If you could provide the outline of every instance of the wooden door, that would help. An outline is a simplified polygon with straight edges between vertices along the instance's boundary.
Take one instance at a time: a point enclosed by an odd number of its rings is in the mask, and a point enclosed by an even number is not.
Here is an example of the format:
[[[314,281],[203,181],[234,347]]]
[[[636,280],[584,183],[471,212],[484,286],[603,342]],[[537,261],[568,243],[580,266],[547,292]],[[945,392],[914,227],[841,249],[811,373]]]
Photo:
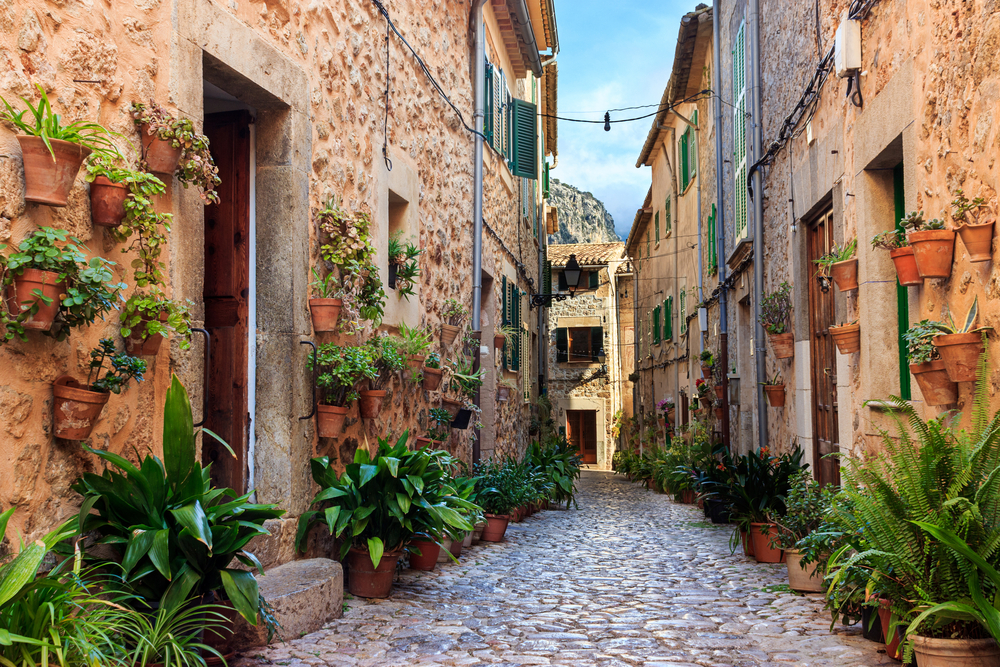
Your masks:
[[[567,410],[567,441],[581,454],[583,463],[588,464],[597,464],[597,444],[596,411],[590,410]]]
[[[837,324],[834,286],[829,282],[826,292],[813,274],[814,261],[828,252],[833,243],[833,217],[831,208],[808,227],[808,254],[810,270],[809,291],[810,319],[810,336],[812,367],[811,374],[813,401],[813,453],[816,479],[823,484],[840,484],[838,458],[825,456],[839,451],[839,440],[836,372],[837,368],[835,344],[828,328]]]
[[[212,465],[211,476],[215,486],[231,488],[241,494],[247,491],[248,476],[247,455],[250,424],[248,408],[248,325],[249,273],[251,118],[245,111],[206,115],[205,130],[222,183],[218,186],[219,202],[205,208],[205,259],[204,296],[206,329],[211,333],[211,358],[207,374],[207,409],[205,426],[226,441],[235,453],[235,458],[210,437],[203,438],[203,463]]]

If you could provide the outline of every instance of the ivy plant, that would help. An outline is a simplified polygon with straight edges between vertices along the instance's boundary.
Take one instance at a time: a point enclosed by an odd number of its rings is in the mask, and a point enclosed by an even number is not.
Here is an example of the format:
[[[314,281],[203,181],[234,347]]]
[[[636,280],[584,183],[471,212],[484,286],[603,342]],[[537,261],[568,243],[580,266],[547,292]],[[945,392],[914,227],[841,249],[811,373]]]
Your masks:
[[[189,309],[192,302],[180,302],[169,299],[159,289],[153,289],[147,292],[137,291],[124,303],[120,332],[123,338],[138,337],[145,340],[157,334],[166,338],[172,333],[177,336],[180,349],[185,350],[190,349],[190,327],[191,321]],[[160,320],[162,312],[168,316],[165,322]]]
[[[169,141],[174,148],[181,148],[181,154],[176,174],[179,181],[185,188],[194,184],[199,190],[204,204],[219,203],[218,193],[215,188],[221,181],[209,148],[209,140],[205,135],[198,133],[190,120],[176,118],[151,99],[148,106],[137,102],[132,102],[131,109],[133,121],[140,132],[145,131],[149,136],[156,135],[160,140]]]
[[[923,364],[940,358],[937,348],[933,344],[933,338],[941,333],[938,323],[925,319],[909,327],[907,331],[902,335],[907,347],[909,363],[914,364]]]
[[[320,400],[322,404],[331,406],[344,407],[358,398],[357,387],[361,381],[376,379],[378,372],[368,346],[340,346],[329,343],[320,346],[316,353],[315,367],[310,359],[310,370],[315,370],[317,386],[320,390]]]
[[[113,339],[101,339],[98,346],[90,352],[91,359],[87,384],[90,390],[95,392],[119,394],[128,387],[130,381],[142,382],[146,371],[146,361],[117,351]],[[106,361],[110,367],[105,368]]]

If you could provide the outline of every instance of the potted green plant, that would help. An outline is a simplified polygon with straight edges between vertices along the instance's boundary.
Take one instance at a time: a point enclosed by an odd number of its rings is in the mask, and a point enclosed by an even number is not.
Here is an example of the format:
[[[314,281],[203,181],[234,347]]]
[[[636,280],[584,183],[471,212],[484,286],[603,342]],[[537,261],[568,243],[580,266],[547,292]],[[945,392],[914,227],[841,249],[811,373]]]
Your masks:
[[[761,383],[763,387],[768,403],[772,407],[784,407],[785,403],[785,389],[783,381],[781,377],[780,371],[776,371],[774,375],[765,382]]]
[[[253,569],[263,572],[259,560],[245,548],[252,538],[269,534],[263,526],[266,520],[279,518],[285,513],[275,505],[250,503],[252,492],[240,495],[233,490],[213,487],[209,472],[197,460],[196,436],[188,393],[175,375],[166,396],[163,418],[163,459],[148,453],[139,466],[112,452],[84,448],[108,464],[102,474],[86,473],[72,486],[84,498],[79,515],[80,533],[97,533],[100,548],[88,547],[87,556],[97,565],[114,569],[120,578],[120,585],[140,598],[147,607],[178,607],[194,596],[205,600],[212,597],[236,610],[250,625],[258,624],[259,592]],[[203,428],[204,435],[218,437]]]
[[[41,96],[37,106],[20,97],[27,108],[17,112],[4,98],[0,98],[5,108],[0,111],[0,120],[10,123],[22,134],[16,136],[22,152],[25,180],[25,200],[57,207],[65,207],[68,203],[68,196],[84,159],[93,152],[117,155],[117,150],[109,137],[118,135],[93,122],[79,121],[63,125],[59,114],[54,113],[45,91],[40,84],[35,84]]]
[[[830,251],[818,259],[813,261],[819,266],[819,275],[832,278],[840,291],[850,291],[858,288],[858,261],[856,257],[857,239],[855,238],[842,246],[835,244],[831,247]]]
[[[186,304],[168,299],[158,288],[147,291],[137,291],[124,303],[121,321],[120,333],[125,341],[126,349],[129,353],[144,356],[152,356],[158,353],[161,342],[174,334],[179,337],[178,344],[181,350],[190,349],[190,301]]]
[[[510,325],[501,325],[496,327],[494,335],[494,350],[502,350],[505,344],[507,339],[515,340],[519,333],[518,329]]]
[[[695,407],[707,408],[710,401],[709,397],[709,393],[711,390],[711,385],[705,379],[699,378],[695,380],[695,388],[696,392],[694,398]]]
[[[893,229],[876,235],[871,241],[873,249],[880,249],[888,251],[893,262],[899,282],[902,286],[920,286],[924,282],[917,269],[913,249],[909,244],[904,231],[900,229]]]
[[[922,278],[947,278],[951,276],[956,231],[947,229],[944,222],[939,219],[924,221],[923,212],[911,212],[902,220],[902,224],[910,230],[907,234],[907,238],[914,252],[914,256],[918,271]]]
[[[340,280],[344,294],[350,296],[360,318],[371,322],[378,328],[384,315],[385,295],[376,262],[376,252],[373,241],[371,216],[365,211],[351,213],[341,207],[337,198],[331,198],[316,214],[320,235],[323,240],[319,248],[320,258],[332,265]]]
[[[986,200],[981,197],[976,197],[970,201],[964,194],[963,189],[957,189],[952,205],[955,210],[951,217],[958,223],[958,232],[973,263],[990,261],[992,254],[993,231],[995,219],[995,209],[988,206]]]
[[[341,310],[343,306],[343,291],[333,271],[324,276],[317,267],[312,267],[311,274],[313,279],[310,283],[313,295],[309,300],[310,315],[315,332],[323,332],[336,331]]]
[[[448,411],[441,408],[432,408],[428,410],[428,429],[426,437],[417,438],[417,443],[418,447],[423,446],[439,447],[443,441],[447,440],[450,434],[450,425],[452,421],[452,417]]]
[[[438,389],[442,380],[443,372],[441,368],[441,362],[440,355],[434,352],[430,352],[425,359],[425,364],[423,372],[423,388],[428,391],[434,391]]]
[[[114,228],[120,224],[126,214],[124,204],[128,192],[126,181],[137,173],[120,165],[120,160],[103,154],[92,154],[84,165],[87,173],[85,178],[90,184],[91,219],[94,225]]]
[[[343,425],[351,403],[357,400],[359,396],[357,388],[362,381],[375,379],[378,373],[369,346],[340,346],[330,343],[318,347],[314,367],[310,359],[310,368],[314,373],[316,384],[319,392],[317,410],[317,430],[320,437],[338,438],[343,429]]]
[[[793,335],[790,331],[791,313],[792,306],[790,297],[791,285],[783,281],[775,291],[765,295],[761,302],[761,308],[760,321],[768,335],[776,358],[782,359],[794,357],[794,342]]]
[[[934,338],[942,333],[936,323],[928,320],[923,320],[910,327],[903,335],[903,339],[907,346],[910,371],[916,379],[925,402],[929,405],[946,405],[958,403],[958,386],[949,377],[943,360],[933,342]]]
[[[978,316],[978,295],[966,315],[957,324],[949,313],[947,322],[932,322],[939,332],[933,339],[933,343],[942,359],[949,378],[954,382],[975,382],[978,359],[984,348],[984,340],[986,333],[991,327],[975,327]]]
[[[379,439],[377,450],[370,456],[366,448],[358,448],[352,461],[339,476],[328,457],[313,458],[311,474],[321,490],[314,499],[313,508],[300,517],[296,543],[302,550],[309,527],[321,521],[335,537],[348,536],[341,543],[340,558],[345,558],[350,575],[348,583],[351,594],[368,598],[383,598],[389,595],[397,562],[405,545],[419,529],[432,535],[440,535],[447,529],[472,530],[471,526],[457,510],[467,503],[443,492],[447,471],[438,461],[447,452],[433,452],[423,448],[413,451],[406,449],[409,433],[405,432],[393,445],[387,439]]]
[[[783,516],[771,515],[770,519],[777,525],[777,534],[772,541],[772,545],[783,550],[788,568],[789,584],[793,590],[805,592],[824,592],[823,574],[816,561],[803,566],[803,555],[798,548],[800,541],[819,529],[830,510],[832,497],[836,490],[832,485],[821,486],[812,478],[812,474],[806,470],[799,470],[792,477],[785,502],[785,512]]]
[[[838,349],[841,354],[850,354],[860,351],[860,325],[858,319],[849,323],[836,326],[830,326],[828,330]]]
[[[408,301],[410,296],[415,296],[414,286],[420,274],[418,258],[423,252],[412,239],[404,240],[401,231],[390,236],[388,243],[388,285],[390,289],[396,290],[397,297],[404,298]]]
[[[457,337],[460,331],[460,327],[468,316],[468,311],[458,300],[449,298],[444,303],[441,314],[441,317],[443,321],[442,326],[441,341],[444,346],[450,346]]]
[[[711,350],[703,350],[699,356],[701,363],[701,371],[704,379],[711,379],[714,363],[714,357]]]
[[[406,364],[405,358],[400,349],[398,340],[386,335],[379,335],[368,342],[367,347],[376,374],[368,379],[368,388],[360,391],[360,414],[362,418],[371,419],[378,417],[381,411],[383,401],[387,393],[386,388],[395,373],[402,370]]]
[[[497,400],[501,402],[507,402],[512,394],[514,392],[518,389],[517,384],[505,377],[498,381],[497,386]]]
[[[401,353],[406,358],[406,362],[410,369],[411,380],[419,383],[422,379],[421,371],[426,359],[426,352],[431,346],[433,336],[429,330],[419,327],[411,327],[402,322],[399,327],[399,337],[398,346]]]
[[[502,541],[513,512],[520,503],[520,480],[515,467],[508,462],[493,459],[480,464],[475,470],[477,501],[484,511],[487,525],[482,531],[481,540],[488,542],[498,542]]]
[[[219,203],[216,187],[221,183],[209,146],[209,141],[206,136],[197,132],[191,120],[176,118],[151,99],[149,106],[134,101],[131,106],[132,120],[139,131],[143,152],[142,163],[150,172],[175,175],[183,186],[196,185],[204,204]]]
[[[463,429],[467,428],[471,419],[473,411],[470,405],[482,385],[485,374],[485,368],[475,369],[474,359],[462,356],[452,361],[449,377],[450,389],[465,398],[465,402],[459,401],[460,408],[454,415],[453,428]]]

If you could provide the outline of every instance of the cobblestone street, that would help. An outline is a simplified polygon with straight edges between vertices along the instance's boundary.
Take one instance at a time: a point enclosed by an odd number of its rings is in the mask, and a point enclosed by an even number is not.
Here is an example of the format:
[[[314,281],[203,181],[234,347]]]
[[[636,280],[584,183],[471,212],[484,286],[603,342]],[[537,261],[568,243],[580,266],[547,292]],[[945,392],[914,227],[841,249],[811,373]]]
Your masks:
[[[461,564],[440,565],[432,574],[404,570],[389,601],[350,600],[344,617],[316,633],[245,656],[240,665],[416,666],[529,665],[683,667],[693,665],[826,665],[842,667],[896,664],[879,651],[883,646],[862,639],[859,627],[839,628],[831,635],[820,596],[799,596],[787,592],[785,565],[759,565],[739,554],[731,556],[728,549],[729,526],[711,526],[697,508],[674,503],[608,472],[584,471],[578,510],[541,512],[509,528],[504,544],[481,544],[463,553]]]

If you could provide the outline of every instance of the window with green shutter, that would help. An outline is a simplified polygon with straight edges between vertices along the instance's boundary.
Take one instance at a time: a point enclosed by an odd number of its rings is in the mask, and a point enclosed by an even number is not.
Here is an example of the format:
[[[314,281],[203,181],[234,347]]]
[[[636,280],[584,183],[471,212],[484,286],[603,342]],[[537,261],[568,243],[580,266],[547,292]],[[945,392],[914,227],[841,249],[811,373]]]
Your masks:
[[[689,170],[688,168],[689,181],[696,177],[698,166],[698,145],[697,138],[698,112],[696,108],[692,114],[691,120],[695,127],[688,127],[687,133],[689,146],[688,150]]]
[[[655,227],[655,239],[656,243],[660,243],[660,212],[656,211],[654,215]]]
[[[665,234],[669,235],[672,230],[672,221],[671,200],[671,196],[667,195],[664,208],[665,212]]]
[[[542,294],[552,294],[552,261],[545,259],[544,263],[543,281]],[[547,247],[546,245],[545,255],[547,258]]]
[[[664,315],[664,332],[663,339],[668,342],[673,341],[673,296],[668,296],[665,300],[663,305]]]
[[[740,28],[736,38],[733,54],[734,144],[734,225],[736,238],[741,239],[748,235],[747,153],[748,135],[747,130],[746,95],[745,22]]]
[[[588,285],[589,289],[597,289],[600,285],[600,277],[599,270],[593,270],[588,272]]]
[[[550,165],[547,161],[544,162],[543,181],[543,196],[546,200],[550,198]]]
[[[682,289],[679,294],[679,306],[678,310],[679,324],[679,332],[681,336],[685,336],[687,333],[687,294],[686,289]]]
[[[566,328],[556,328],[556,359],[557,363],[564,363],[568,362],[568,332]]]
[[[690,128],[681,135],[679,142],[679,149],[680,155],[679,159],[680,165],[680,195],[686,190],[690,181],[689,166],[689,143],[688,135]]]
[[[538,179],[538,165],[537,144],[538,140],[537,125],[537,108],[535,104],[514,98],[512,102],[512,151],[511,162],[513,175],[521,178],[532,179]]]
[[[708,241],[707,245],[708,249],[708,265],[709,273],[713,275],[718,271],[718,263],[717,240],[716,236],[717,232],[717,226],[716,205],[712,203],[710,214],[708,218]]]
[[[485,100],[484,127],[485,143],[490,146],[494,146],[494,124],[495,120],[494,105],[495,90],[494,89],[494,79],[495,75],[493,65],[487,61],[485,68]]]
[[[661,341],[660,316],[661,308],[658,306],[653,309],[652,314],[651,331],[653,344],[659,344]]]
[[[522,336],[516,335],[508,339],[508,342],[512,343],[509,357],[510,357],[508,369],[515,372],[520,371],[523,351],[523,345]],[[512,314],[510,326],[520,331],[522,327],[521,308],[521,299],[522,293],[515,285],[511,285],[511,310]]]

